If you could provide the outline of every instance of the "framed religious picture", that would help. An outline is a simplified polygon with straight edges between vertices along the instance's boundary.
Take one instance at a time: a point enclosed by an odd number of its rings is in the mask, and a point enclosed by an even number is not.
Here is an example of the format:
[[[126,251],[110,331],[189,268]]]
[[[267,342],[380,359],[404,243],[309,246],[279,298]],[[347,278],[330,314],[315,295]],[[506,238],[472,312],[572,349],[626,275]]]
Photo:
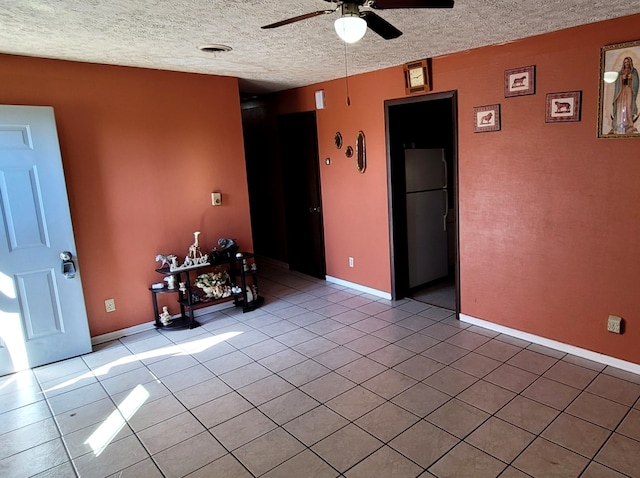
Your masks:
[[[501,129],[500,108],[500,104],[493,104],[495,105],[480,106],[474,107],[474,132],[481,132],[498,131]]]
[[[570,92],[548,93],[546,97],[545,120],[547,123],[560,122],[576,122],[580,121],[581,109],[581,91],[568,91]]]
[[[640,40],[601,47],[599,86],[598,133],[598,138],[627,138],[640,137],[640,105],[638,99],[638,94],[640,83],[638,68],[640,68]]]
[[[535,94],[535,66],[528,66],[519,68],[505,70],[504,75],[504,96],[507,97],[530,95]]]

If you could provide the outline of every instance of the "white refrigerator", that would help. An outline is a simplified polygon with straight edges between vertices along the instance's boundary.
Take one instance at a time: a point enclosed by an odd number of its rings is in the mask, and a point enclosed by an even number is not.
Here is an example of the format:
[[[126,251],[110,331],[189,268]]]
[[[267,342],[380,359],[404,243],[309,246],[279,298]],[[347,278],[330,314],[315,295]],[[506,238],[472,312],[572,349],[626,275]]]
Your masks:
[[[413,288],[448,275],[448,260],[446,223],[448,210],[447,167],[444,149],[405,149],[405,162],[407,230],[409,278],[409,287]]]

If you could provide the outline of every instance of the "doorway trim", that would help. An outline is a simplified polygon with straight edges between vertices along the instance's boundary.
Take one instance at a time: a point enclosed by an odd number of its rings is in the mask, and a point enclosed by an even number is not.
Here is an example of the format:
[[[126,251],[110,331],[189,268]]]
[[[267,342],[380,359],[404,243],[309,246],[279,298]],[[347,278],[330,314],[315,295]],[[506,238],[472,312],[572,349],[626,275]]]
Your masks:
[[[459,214],[458,145],[458,138],[457,91],[450,91],[384,101],[385,116],[386,156],[387,172],[389,233],[390,251],[391,295],[393,300],[400,300],[396,275],[396,251],[398,246],[395,235],[395,222],[393,198],[394,197],[391,159],[391,144],[389,110],[395,106],[446,99],[451,99],[452,108],[453,163],[455,188],[454,193],[454,208],[456,216],[455,231],[455,239],[456,257],[454,267],[455,271],[456,305],[456,318],[459,318],[461,308],[460,303],[460,243],[459,226],[460,218]]]

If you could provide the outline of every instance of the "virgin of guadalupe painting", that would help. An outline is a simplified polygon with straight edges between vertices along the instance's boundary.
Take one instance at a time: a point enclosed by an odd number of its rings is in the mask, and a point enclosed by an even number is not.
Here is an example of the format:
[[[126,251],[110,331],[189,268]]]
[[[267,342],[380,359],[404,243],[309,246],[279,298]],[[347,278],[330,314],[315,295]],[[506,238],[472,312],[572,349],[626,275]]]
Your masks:
[[[602,47],[601,58],[599,121],[598,136],[604,138],[633,137],[640,137],[640,108],[638,104],[638,94],[640,87],[640,77],[638,70],[640,63],[640,41]]]

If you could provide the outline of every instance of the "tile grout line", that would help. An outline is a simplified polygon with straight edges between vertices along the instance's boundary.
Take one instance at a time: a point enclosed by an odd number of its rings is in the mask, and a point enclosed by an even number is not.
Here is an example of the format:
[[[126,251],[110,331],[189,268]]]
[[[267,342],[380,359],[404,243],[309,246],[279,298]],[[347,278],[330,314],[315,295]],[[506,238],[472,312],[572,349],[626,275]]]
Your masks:
[[[302,451],[290,457],[283,462],[276,465],[269,470],[260,473],[265,474],[267,473],[308,450],[333,469],[337,471],[331,464],[312,450],[311,447],[341,430],[350,425],[355,425],[360,430],[383,444],[365,456],[358,459],[359,460],[339,475],[342,476],[359,464],[366,460],[381,449],[386,446],[390,447],[389,443],[404,433],[416,424],[422,421],[429,423],[435,427],[450,434],[447,430],[427,421],[427,416],[431,415],[454,399],[459,399],[457,397],[475,384],[481,381],[484,381],[502,389],[507,390],[512,393],[515,392],[501,385],[485,380],[488,375],[504,365],[510,365],[518,369],[531,373],[530,371],[507,363],[510,360],[516,355],[520,353],[524,350],[528,350],[533,353],[538,353],[547,356],[544,352],[528,348],[534,344],[528,343],[526,346],[516,345],[506,341],[500,340],[500,334],[491,336],[485,335],[489,339],[474,348],[461,347],[448,341],[459,335],[470,327],[461,328],[450,336],[443,339],[442,338],[432,337],[423,333],[422,333],[425,329],[438,324],[443,323],[443,321],[450,319],[451,315],[437,319],[433,319],[420,315],[420,312],[414,312],[410,310],[406,310],[399,308],[403,305],[411,302],[402,302],[401,304],[389,306],[385,311],[377,312],[363,312],[358,309],[364,308],[367,304],[356,307],[345,306],[340,303],[344,302],[360,296],[366,296],[366,294],[357,294],[353,293],[353,297],[348,298],[337,302],[330,301],[326,299],[327,295],[331,295],[348,289],[343,287],[339,289],[330,285],[326,285],[323,281],[314,281],[305,279],[305,276],[300,275],[300,281],[291,280],[284,282],[278,282],[274,280],[266,279],[269,282],[276,285],[278,287],[273,287],[268,286],[267,289],[275,290],[276,289],[280,291],[276,293],[284,296],[274,295],[273,297],[274,302],[286,302],[290,305],[281,308],[279,307],[272,312],[264,307],[260,310],[264,311],[264,315],[268,314],[272,317],[279,319],[272,324],[280,323],[284,326],[286,324],[290,324],[296,326],[289,331],[273,334],[262,332],[263,328],[260,325],[260,319],[263,315],[258,315],[250,318],[242,319],[243,316],[237,313],[234,314],[226,313],[230,311],[220,311],[215,313],[219,313],[226,318],[229,318],[236,321],[236,323],[245,325],[250,328],[249,332],[256,331],[265,335],[265,338],[254,343],[250,343],[247,345],[234,345],[233,343],[225,342],[232,346],[234,350],[230,353],[240,352],[242,356],[247,357],[250,361],[246,364],[239,367],[236,367],[219,375],[205,365],[209,360],[201,360],[193,355],[185,349],[181,348],[185,340],[180,335],[177,342],[164,333],[159,331],[160,335],[162,336],[175,346],[180,347],[185,353],[187,355],[194,359],[197,365],[201,365],[212,374],[212,376],[219,380],[231,389],[229,392],[204,403],[208,403],[218,399],[231,393],[237,393],[250,404],[252,408],[242,413],[220,423],[220,424],[228,422],[228,421],[252,410],[256,410],[259,412],[271,422],[275,424],[276,428],[251,439],[246,443],[239,446],[238,449],[247,445],[271,432],[271,431],[280,429],[284,431],[288,436],[292,436],[294,440],[302,444]],[[453,396],[446,393],[448,397],[447,401],[428,413],[425,417],[422,417],[407,409],[406,409],[400,405],[395,404],[392,400],[417,385],[422,384],[429,387],[431,386],[424,382],[430,377],[440,372],[440,370],[455,370],[462,373],[469,373],[462,369],[460,371],[453,366],[455,363],[473,353],[478,353],[484,357],[496,360],[491,357],[475,351],[479,348],[494,340],[495,340],[518,347],[519,351],[515,354],[505,360],[499,360],[500,364],[493,369],[479,377],[476,375],[470,375],[474,377],[474,382],[465,388],[459,391]],[[302,416],[312,410],[319,408],[320,407],[324,407],[346,420],[346,424],[322,438],[312,445],[308,446],[301,442],[298,438],[287,431],[284,427],[286,424]],[[395,406],[417,418],[417,421],[409,427],[401,431],[393,437],[388,440],[376,437],[373,433],[366,430],[356,423],[356,421],[377,409],[389,404]],[[418,356],[426,358],[430,360],[434,360],[433,358],[423,355],[426,351],[443,343],[455,347],[463,349],[466,353],[459,357],[449,363],[444,363],[439,360],[435,361],[443,365],[442,369],[437,370],[420,380],[396,369],[400,365]],[[426,327],[417,331],[404,327],[409,333],[409,334],[403,337],[409,337],[418,334],[423,335],[432,339],[437,340],[437,343],[431,345],[421,352],[416,352],[397,344],[400,339],[390,342],[386,339],[373,335],[378,331],[393,326],[403,327],[397,323],[411,317],[421,317],[435,322]],[[318,405],[310,410],[308,410],[295,417],[290,419],[281,425],[275,422],[265,413],[259,407],[273,400],[276,400],[282,397],[286,394],[293,391],[297,391],[311,397],[314,401],[318,402]],[[372,318],[386,322],[387,324],[380,328],[366,332],[356,328],[356,329],[365,334],[361,337],[373,337],[383,341],[387,344],[381,347],[364,354],[346,346],[350,343],[359,339],[357,338],[343,344],[326,337],[326,335],[345,329],[346,327],[350,327],[359,322],[372,319]],[[365,413],[355,418],[351,419],[343,416],[338,412],[329,407],[327,403],[354,389],[356,387],[362,387],[382,399],[382,403],[381,403]],[[547,405],[534,399],[522,395],[522,393],[530,387],[548,372],[553,367],[561,362],[570,363],[563,360],[570,355],[564,353],[560,358],[553,356],[548,356],[555,360],[555,362],[540,373],[535,373],[536,377],[534,381],[527,385],[524,389],[517,393],[497,410],[491,414],[472,430],[466,433],[462,439],[454,435],[457,441],[452,447],[445,452],[426,468],[412,460],[401,452],[392,448],[394,450],[410,462],[416,464],[420,469],[425,470],[429,469],[450,453],[452,449],[456,447],[462,442],[488,455],[502,463],[505,462],[465,441],[470,435],[492,418],[504,420],[495,415],[501,411],[501,410],[518,397],[523,397],[534,402],[547,406]],[[358,357],[343,364],[341,360],[339,365],[326,365],[319,361],[318,357],[326,353],[326,351],[310,356],[297,351],[294,347],[305,343],[315,339],[316,338],[322,338],[335,344],[335,348],[343,348],[353,352],[358,355]],[[258,382],[258,381],[269,377],[273,377],[274,375],[290,385],[292,389],[278,395],[259,405],[254,404],[254,402],[239,392],[242,388],[247,387]],[[301,387],[302,387],[314,381],[326,376],[331,373],[335,373],[340,377],[353,383],[354,385],[346,390],[342,391],[334,397],[321,401],[303,391]],[[363,386],[362,384],[390,370],[410,378],[410,379],[416,382],[407,388],[401,390],[390,397],[386,398],[378,393]],[[362,358],[366,358],[384,367],[384,370],[362,381],[355,381],[346,376],[345,376],[336,371]],[[236,371],[244,366],[253,364],[257,364],[266,369],[270,374],[257,380],[253,380],[248,383],[236,388],[227,383],[224,379],[220,378],[222,375]],[[307,362],[319,364],[327,369],[328,371],[319,376],[298,385],[296,385],[280,375],[283,372],[292,368],[301,363],[307,363]],[[533,442],[540,438],[545,439],[542,435],[557,419],[563,415],[571,404],[575,402],[598,377],[604,375],[626,381],[625,379],[619,378],[605,373],[603,368],[602,370],[596,372],[596,374],[586,385],[581,388],[576,388],[579,392],[577,396],[572,399],[538,434],[533,434],[534,436],[531,442],[512,459],[501,473],[505,473],[517,458],[529,448]],[[291,351],[300,354],[304,357],[303,361],[276,372],[259,362],[283,351]],[[208,379],[201,380],[183,389],[175,390],[170,389],[164,384],[163,379],[157,379],[168,391],[170,395],[188,411],[193,418],[218,442],[227,453],[232,456],[248,471],[250,475],[254,476],[254,474],[249,471],[245,464],[235,455],[233,451],[228,450],[213,434],[210,429],[205,426],[194,414],[192,410],[197,407],[187,407],[178,397],[178,393],[193,386],[206,382]],[[390,345],[394,345],[403,349],[409,352],[411,355],[398,363],[394,363],[393,367],[386,364],[370,357],[373,354],[389,346]],[[360,320],[346,324],[336,320],[332,318],[339,314],[327,315],[316,312],[318,310],[333,306],[334,305],[340,305],[348,309],[343,313],[354,311],[356,311],[367,315]],[[257,359],[255,359],[244,350],[250,347],[257,346],[255,351],[259,350],[259,345],[268,341],[274,341],[284,346],[284,349],[270,353]],[[312,338],[291,346],[277,339],[279,337],[293,331],[300,331],[301,329],[316,335],[316,337]],[[63,442],[67,456],[76,474],[78,473],[75,466],[75,462],[71,459],[70,454],[57,421],[49,402],[49,399],[45,397],[46,402],[59,434],[59,437]],[[306,327],[315,325],[328,320],[335,322],[339,322],[341,325],[336,329],[326,330],[320,334]],[[286,296],[282,293],[288,289],[296,292],[291,295],[309,294],[314,297],[300,303],[294,303],[286,301]],[[290,320],[305,314],[311,314],[311,313],[320,315],[323,317],[314,322],[303,325],[298,324]],[[622,418],[618,422],[612,431],[608,429],[609,433],[607,437],[594,456],[595,457],[610,439],[626,418],[634,409],[634,405],[631,405]],[[295,306],[303,308],[306,310],[298,315],[288,317],[278,315],[278,311]],[[378,316],[394,309],[402,310],[410,315],[401,319],[394,317],[387,319]],[[317,301],[315,300],[324,300],[328,305],[314,309],[307,309],[299,305],[305,302]],[[152,461],[162,474],[164,474],[150,452],[142,442],[138,436],[138,432],[132,429],[133,433],[142,447],[148,454]],[[113,397],[106,389],[101,380],[97,380],[102,388],[115,406],[118,409]],[[138,355],[129,348],[126,343],[118,339],[117,342],[121,345],[134,356]],[[377,303],[387,305],[389,301],[377,298],[379,299],[372,299],[370,304]],[[142,367],[145,367],[149,372],[153,374],[153,370],[149,366],[160,361],[149,364],[139,361]],[[556,383],[575,388],[571,385],[566,384],[563,382],[547,377],[543,377]],[[194,365],[174,372],[168,376],[189,370],[189,369],[196,365]],[[206,333],[214,336],[216,333],[216,329],[212,330],[205,328]],[[612,403],[619,403],[615,401],[599,395],[594,395],[600,398],[608,401]],[[551,442],[558,446],[575,454],[576,452],[554,442]],[[587,460],[588,461],[583,472],[596,459],[592,458]],[[518,425],[511,424],[509,421],[503,420],[516,428],[521,429]],[[574,364],[570,364],[572,365],[591,370],[587,367],[582,367],[582,365]],[[223,354],[210,360],[214,360],[229,354]],[[468,332],[480,335],[484,335],[474,331],[469,330]],[[479,408],[474,405],[467,404],[467,402],[462,402],[474,408]],[[377,357],[381,360],[384,360],[388,362],[385,357]],[[581,418],[579,418],[589,423],[593,423],[591,421]],[[319,324],[316,330],[322,330],[321,327]],[[437,391],[442,392],[435,387],[430,387]],[[636,398],[635,404],[639,402],[640,398]],[[220,330],[228,328],[226,326],[222,326]],[[277,327],[273,327],[273,331],[277,331]],[[198,469],[208,466],[211,462]],[[127,466],[127,468],[136,465],[132,464]],[[93,371],[89,366],[89,370],[93,373]],[[38,380],[41,390],[42,388],[39,380]],[[169,357],[162,359],[166,361]],[[551,408],[557,411],[554,406]],[[584,456],[579,453],[576,453],[580,456]],[[218,457],[215,461],[223,457]],[[84,360],[82,361],[88,366]],[[206,334],[204,331],[202,335]],[[252,324],[251,321],[255,321]],[[260,356],[257,353],[256,356]],[[154,424],[154,426],[159,424]],[[142,461],[146,459],[145,457]]]

